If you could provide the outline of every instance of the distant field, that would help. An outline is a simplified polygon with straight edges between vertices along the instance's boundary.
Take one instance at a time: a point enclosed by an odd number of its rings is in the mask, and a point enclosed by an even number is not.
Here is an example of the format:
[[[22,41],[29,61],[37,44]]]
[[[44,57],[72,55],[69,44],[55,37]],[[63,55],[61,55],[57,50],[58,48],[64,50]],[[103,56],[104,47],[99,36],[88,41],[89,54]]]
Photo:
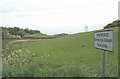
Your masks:
[[[36,33],[38,34],[26,34],[24,37],[24,39],[53,39],[58,37],[53,35],[48,35],[42,34]]]
[[[54,39],[46,39],[34,41],[15,42],[15,43],[10,44],[7,49],[3,51],[3,76],[13,76],[22,77],[26,76],[33,77],[101,77],[102,61],[102,50],[94,48],[94,32],[88,32],[86,33],[80,33],[66,36]],[[111,77],[117,77],[118,75],[118,28],[112,28],[114,31],[114,51],[110,53],[109,51],[107,54],[107,69],[106,76]]]

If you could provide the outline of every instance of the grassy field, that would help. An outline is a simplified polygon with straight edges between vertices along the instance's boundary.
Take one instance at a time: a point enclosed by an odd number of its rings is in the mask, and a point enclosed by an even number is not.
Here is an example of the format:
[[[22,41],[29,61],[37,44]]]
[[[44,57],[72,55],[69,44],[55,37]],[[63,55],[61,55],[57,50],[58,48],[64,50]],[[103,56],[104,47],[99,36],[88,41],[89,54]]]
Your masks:
[[[66,36],[54,39],[46,39],[34,41],[29,41],[12,43],[12,44],[8,46],[8,50],[7,48],[3,53],[3,76],[13,76],[22,77],[26,76],[31,77],[101,77],[102,72],[102,53],[103,51],[99,49],[95,49],[94,46],[94,32],[89,32],[85,33],[80,33]],[[111,77],[118,76],[118,28],[114,28],[114,51],[112,52],[107,52],[107,67],[106,76]]]
[[[53,39],[58,37],[53,35],[48,35],[42,34],[36,33],[38,34],[26,34],[24,37],[24,39]]]

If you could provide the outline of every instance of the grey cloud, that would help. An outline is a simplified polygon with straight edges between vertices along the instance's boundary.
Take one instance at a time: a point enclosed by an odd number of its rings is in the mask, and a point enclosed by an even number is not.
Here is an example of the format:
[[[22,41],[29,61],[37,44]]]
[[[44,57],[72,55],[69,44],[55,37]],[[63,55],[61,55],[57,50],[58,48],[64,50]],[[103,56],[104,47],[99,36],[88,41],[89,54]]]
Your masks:
[[[16,1],[18,0],[4,0],[0,1],[0,13],[8,13],[15,12],[19,12],[25,9],[24,8],[21,4],[20,4]]]
[[[24,17],[31,16],[35,16],[31,14],[19,14],[15,16],[20,17]]]

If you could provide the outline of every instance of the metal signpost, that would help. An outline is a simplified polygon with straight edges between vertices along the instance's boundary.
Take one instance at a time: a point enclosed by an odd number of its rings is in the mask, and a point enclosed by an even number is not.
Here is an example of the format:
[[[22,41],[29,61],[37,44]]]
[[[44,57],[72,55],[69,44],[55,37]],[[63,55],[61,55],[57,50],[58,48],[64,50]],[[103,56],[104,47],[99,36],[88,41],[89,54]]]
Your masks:
[[[106,73],[106,55],[107,53],[105,52],[109,51],[113,51],[113,31],[111,30],[105,30],[107,31],[95,32],[94,35],[94,47],[100,49],[104,50],[103,51],[103,61],[102,72],[102,76],[105,77]]]
[[[120,20],[120,0],[118,3],[118,20]]]

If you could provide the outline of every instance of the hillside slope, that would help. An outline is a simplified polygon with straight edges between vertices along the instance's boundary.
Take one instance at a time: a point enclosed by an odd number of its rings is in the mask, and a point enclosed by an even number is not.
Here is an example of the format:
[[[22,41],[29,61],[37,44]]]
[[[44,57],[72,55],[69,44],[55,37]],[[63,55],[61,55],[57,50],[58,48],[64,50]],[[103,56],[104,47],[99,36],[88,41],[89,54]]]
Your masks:
[[[101,71],[102,61],[102,53],[103,51],[99,49],[95,49],[94,46],[94,32],[87,32],[85,33],[81,33],[70,35],[55,39],[43,40],[42,40],[31,42],[16,43],[12,45],[8,55],[3,58],[3,76],[34,76],[41,77],[39,76],[50,77],[94,77],[98,76],[97,77],[101,76],[102,70]],[[111,77],[118,76],[118,29],[117,27],[115,28],[108,28],[114,31],[114,51],[112,52],[108,52],[107,55],[107,72],[106,76]]]

